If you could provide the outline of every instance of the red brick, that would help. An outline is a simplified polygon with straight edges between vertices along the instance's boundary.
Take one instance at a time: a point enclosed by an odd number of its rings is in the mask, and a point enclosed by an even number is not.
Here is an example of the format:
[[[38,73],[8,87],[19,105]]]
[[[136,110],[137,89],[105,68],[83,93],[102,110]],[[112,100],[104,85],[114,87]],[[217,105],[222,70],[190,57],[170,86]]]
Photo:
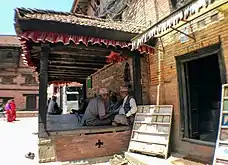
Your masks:
[[[53,142],[55,147],[57,160],[60,161],[78,160],[82,159],[91,158],[97,157],[108,156],[125,151],[127,150],[131,133],[131,131],[126,131],[124,132],[111,133],[99,134],[85,135],[79,136],[75,135],[57,135],[53,138]],[[104,144],[104,145],[99,148],[95,145],[99,138]]]
[[[108,133],[102,134],[84,135],[80,136],[64,135],[58,135],[53,138],[53,142],[55,146],[57,160],[60,161],[78,160],[82,159],[98,157],[106,156],[115,154],[125,150],[127,150],[131,132],[129,131],[125,131],[127,132]],[[100,148],[99,148],[95,145],[98,139],[99,139],[105,144]]]
[[[87,92],[87,97],[89,98],[94,96],[94,94],[97,94],[97,89],[101,87],[107,87],[109,91],[110,90],[118,93],[119,89],[120,86],[124,84],[124,69],[126,62],[128,62],[130,66],[131,78],[131,83],[133,87],[133,76],[132,59],[130,58],[125,62],[123,62],[111,65],[99,71],[92,75],[92,85],[93,89],[88,89]],[[149,82],[148,75],[149,71],[148,62],[148,57],[146,56],[141,58],[141,67],[142,87],[142,93],[144,104],[148,104],[149,102]]]

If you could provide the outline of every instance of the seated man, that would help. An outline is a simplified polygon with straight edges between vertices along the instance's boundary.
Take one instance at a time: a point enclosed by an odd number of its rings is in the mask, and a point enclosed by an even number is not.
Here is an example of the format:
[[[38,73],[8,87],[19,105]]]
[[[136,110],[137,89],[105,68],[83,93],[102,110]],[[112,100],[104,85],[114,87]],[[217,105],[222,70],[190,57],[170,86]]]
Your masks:
[[[119,110],[119,114],[115,116],[114,121],[112,123],[113,126],[116,126],[120,124],[123,125],[133,125],[135,114],[137,111],[137,106],[135,100],[132,96],[129,96],[128,89],[127,87],[120,87],[120,94],[123,99],[123,103]]]
[[[51,98],[49,105],[48,103],[48,114],[53,115],[59,115],[63,112],[62,111],[59,107],[56,101],[57,99],[57,97],[56,96],[52,96],[52,100]]]
[[[109,104],[108,99],[109,98],[108,91],[106,88],[102,88],[100,89],[99,90],[99,96],[91,100],[90,101],[87,107],[84,115],[82,119],[81,125],[92,126],[96,126],[111,125],[112,121],[111,116],[113,116],[110,112],[110,114],[107,113]]]

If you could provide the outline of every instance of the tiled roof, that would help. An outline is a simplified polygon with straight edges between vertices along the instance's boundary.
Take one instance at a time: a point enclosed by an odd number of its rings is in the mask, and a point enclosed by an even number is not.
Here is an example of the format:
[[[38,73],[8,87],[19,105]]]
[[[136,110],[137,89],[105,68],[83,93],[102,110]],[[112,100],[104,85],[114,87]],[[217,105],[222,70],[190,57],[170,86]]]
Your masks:
[[[9,35],[0,35],[0,46],[15,47],[20,47],[20,41],[19,41],[17,36]]]
[[[22,8],[18,8],[17,7],[16,12],[15,18],[19,20],[27,20],[34,19],[46,21],[54,21],[58,22],[74,24],[76,25],[89,26],[99,27],[99,28],[116,30],[133,33],[141,33],[146,30],[146,27],[139,25],[134,24],[136,23],[132,23],[117,21],[112,21],[104,19],[88,16],[77,14],[66,12],[59,12],[47,10],[29,9]]]

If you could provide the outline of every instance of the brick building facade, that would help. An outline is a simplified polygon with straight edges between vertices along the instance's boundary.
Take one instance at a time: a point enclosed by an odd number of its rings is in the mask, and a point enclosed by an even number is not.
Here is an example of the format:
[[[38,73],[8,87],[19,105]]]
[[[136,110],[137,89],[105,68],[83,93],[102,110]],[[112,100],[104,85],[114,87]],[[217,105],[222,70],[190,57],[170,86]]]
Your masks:
[[[4,103],[9,99],[14,99],[16,103],[17,109],[18,110],[34,110],[38,109],[38,84],[33,76],[33,74],[30,68],[29,68],[23,64],[23,60],[20,56],[21,51],[20,44],[16,36],[2,36],[4,35],[0,36],[0,60],[1,58],[0,67],[0,99],[2,99]]]
[[[203,14],[199,14],[191,22],[181,22],[181,27],[176,30],[171,30],[157,40],[155,47],[155,53],[145,56],[141,60],[141,66],[143,97],[143,104],[169,104],[174,105],[174,116],[171,143],[171,151],[181,153],[189,157],[198,158],[202,161],[210,162],[213,157],[217,130],[212,129],[213,137],[209,140],[205,140],[200,132],[204,127],[209,129],[210,125],[213,125],[213,120],[218,122],[218,117],[219,109],[217,105],[220,100],[221,84],[226,83],[227,76],[226,71],[228,66],[227,57],[228,52],[227,41],[228,28],[227,15],[227,5],[220,5],[213,7],[220,3],[222,4],[226,1],[215,1],[215,3],[208,7]],[[219,70],[220,77],[208,78],[200,88],[204,88],[205,84],[217,80],[219,81],[215,94],[214,100],[207,100],[210,107],[203,117],[199,118],[199,113],[196,118],[189,108],[185,104],[184,97],[190,99],[190,94],[186,96],[185,84],[181,80],[190,77],[187,72],[186,68],[196,61],[209,61],[209,58],[214,58],[214,61],[218,60],[219,65],[213,64],[215,70]],[[120,16],[123,21],[135,22],[137,24],[143,24],[149,28],[155,25],[165,18],[174,17],[173,12],[181,7],[183,8],[191,5],[191,1],[180,1],[162,0],[156,1],[146,0],[131,0]],[[119,85],[123,83],[123,71],[126,62],[118,64],[113,64],[99,71],[92,76],[92,85],[95,88],[106,85],[110,89],[115,91]],[[193,69],[191,78],[199,76],[197,69]],[[194,84],[190,85],[191,91],[195,91],[193,86],[198,84]],[[130,58],[127,62],[132,66]],[[208,70],[212,76],[213,70]],[[210,67],[210,64],[202,64],[203,65]],[[207,91],[211,91],[211,87],[208,87]],[[178,32],[180,31],[184,32],[188,35]],[[213,118],[213,112],[217,117]],[[207,75],[205,71],[202,75]],[[196,79],[194,83],[199,83]],[[194,109],[194,104],[192,104],[192,109]],[[211,136],[209,132],[206,136]],[[182,76],[180,72],[184,73]],[[207,96],[211,94],[204,94]],[[191,93],[193,96],[195,93]],[[205,120],[203,122],[199,120]]]
[[[179,23],[183,25],[177,29],[186,33],[186,35],[175,30],[172,30],[163,35],[158,41],[155,46],[155,53],[149,55],[150,72],[149,77],[149,88],[150,103],[154,104],[159,101],[160,104],[169,104],[174,105],[174,116],[171,143],[172,151],[184,154],[188,157],[192,157],[209,163],[213,159],[215,143],[216,140],[219,111],[219,106],[221,91],[221,85],[227,82],[227,77],[226,70],[228,65],[227,60],[227,23],[227,1],[226,5],[222,5],[225,1],[216,2],[204,10],[205,14],[199,13],[193,20],[188,23],[185,22]],[[205,64],[210,57],[216,63]],[[217,87],[213,87],[205,84],[212,84],[216,81],[218,81]],[[216,128],[209,128],[215,122]],[[204,133],[208,135],[204,140]],[[168,17],[172,17],[176,14],[172,14]],[[193,69],[193,65],[199,67]],[[212,117],[214,112],[216,117]],[[206,133],[204,131],[211,129]],[[207,79],[205,75],[208,75]]]

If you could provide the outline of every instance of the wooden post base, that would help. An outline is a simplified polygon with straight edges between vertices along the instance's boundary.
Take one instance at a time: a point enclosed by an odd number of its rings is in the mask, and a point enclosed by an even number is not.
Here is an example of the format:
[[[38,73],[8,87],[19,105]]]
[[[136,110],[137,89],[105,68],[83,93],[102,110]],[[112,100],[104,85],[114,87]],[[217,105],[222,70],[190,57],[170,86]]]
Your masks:
[[[54,146],[51,139],[49,138],[39,138],[39,145],[38,143],[39,151],[39,163],[55,162],[56,160],[56,156]]]

